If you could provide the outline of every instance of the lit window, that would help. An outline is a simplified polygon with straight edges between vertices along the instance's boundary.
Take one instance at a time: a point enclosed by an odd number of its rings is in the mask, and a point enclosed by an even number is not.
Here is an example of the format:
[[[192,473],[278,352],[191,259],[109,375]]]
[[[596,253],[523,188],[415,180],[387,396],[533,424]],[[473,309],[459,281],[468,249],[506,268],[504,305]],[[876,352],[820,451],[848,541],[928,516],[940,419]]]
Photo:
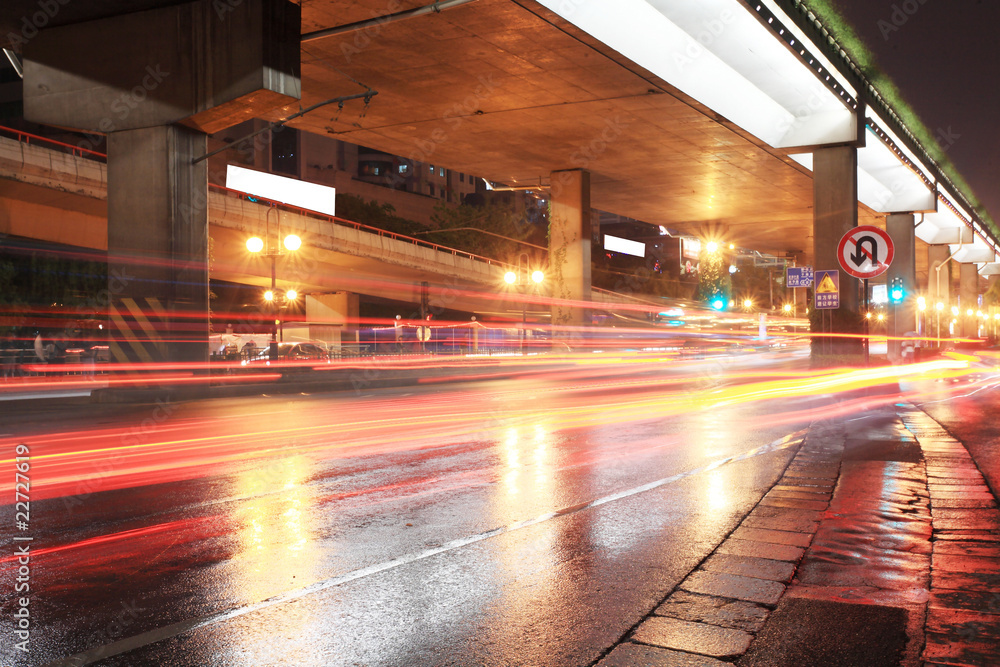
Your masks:
[[[444,175],[445,177],[445,168],[441,167],[439,169],[439,175],[443,177]]]

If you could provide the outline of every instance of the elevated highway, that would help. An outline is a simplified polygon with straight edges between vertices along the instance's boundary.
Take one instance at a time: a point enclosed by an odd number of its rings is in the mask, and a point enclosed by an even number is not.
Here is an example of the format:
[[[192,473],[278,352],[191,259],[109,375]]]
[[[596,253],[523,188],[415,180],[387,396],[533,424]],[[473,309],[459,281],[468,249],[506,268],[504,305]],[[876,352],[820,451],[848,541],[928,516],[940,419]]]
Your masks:
[[[24,52],[25,113],[30,120],[108,133],[112,167],[138,173],[133,156],[139,144],[167,153],[157,183],[198,181],[204,134],[256,116],[411,158],[481,175],[510,187],[549,187],[553,205],[551,244],[556,296],[573,305],[590,300],[588,211],[592,207],[738,244],[823,269],[835,269],[839,237],[859,223],[885,225],[900,251],[886,275],[937,300],[971,306],[981,291],[980,276],[1000,272],[995,227],[975,209],[974,198],[950,175],[865,76],[810,4],[792,0],[622,0],[616,3],[575,0],[451,0],[434,4],[411,0],[318,0],[300,5],[268,0],[240,3],[105,0],[99,7],[65,6],[30,40],[10,39],[35,6],[28,0],[12,0],[0,15],[10,46]],[[108,123],[111,105],[143,80],[151,62],[160,62],[172,75],[123,118]],[[111,206],[112,237],[130,244],[129,219],[149,180],[121,178],[121,203]],[[856,290],[845,289],[834,329],[852,332],[859,317]],[[556,306],[556,322],[579,321],[579,312]],[[239,33],[262,16],[272,17],[264,32]],[[190,59],[178,54],[177,44],[203,49]],[[198,75],[209,63],[215,67],[211,85]],[[957,296],[950,274],[953,261],[960,266]],[[192,197],[182,188],[167,191],[167,199]],[[157,29],[172,16],[180,32]],[[914,321],[909,303],[898,314],[902,321]],[[142,45],[115,35],[145,35]],[[150,201],[151,220],[165,205]],[[339,106],[323,103],[366,94]],[[194,258],[208,253],[193,241]],[[161,225],[179,225],[166,214]]]

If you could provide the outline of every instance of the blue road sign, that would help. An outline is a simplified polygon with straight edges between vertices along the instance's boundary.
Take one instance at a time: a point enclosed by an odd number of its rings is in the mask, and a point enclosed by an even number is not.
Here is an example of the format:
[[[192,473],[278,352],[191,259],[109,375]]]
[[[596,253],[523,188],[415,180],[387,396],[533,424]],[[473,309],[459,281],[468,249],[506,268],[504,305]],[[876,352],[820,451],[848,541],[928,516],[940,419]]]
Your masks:
[[[838,309],[840,304],[839,293],[839,270],[830,270],[828,271],[817,271],[815,274],[814,305],[816,309]]]
[[[813,267],[793,267],[787,269],[787,273],[786,286],[791,288],[802,287],[811,287],[813,282]]]

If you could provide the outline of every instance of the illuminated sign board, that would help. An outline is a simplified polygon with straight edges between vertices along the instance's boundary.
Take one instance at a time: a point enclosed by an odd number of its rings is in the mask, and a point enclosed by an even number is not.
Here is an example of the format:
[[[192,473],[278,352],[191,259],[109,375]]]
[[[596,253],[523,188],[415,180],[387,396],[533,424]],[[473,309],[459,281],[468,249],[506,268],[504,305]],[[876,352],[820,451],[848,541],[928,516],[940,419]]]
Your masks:
[[[641,257],[645,257],[645,244],[606,234],[604,236],[604,249],[611,252],[616,252]]]
[[[227,171],[226,187],[235,190],[258,196],[267,199],[330,215],[335,215],[335,188],[243,168],[228,164]]]

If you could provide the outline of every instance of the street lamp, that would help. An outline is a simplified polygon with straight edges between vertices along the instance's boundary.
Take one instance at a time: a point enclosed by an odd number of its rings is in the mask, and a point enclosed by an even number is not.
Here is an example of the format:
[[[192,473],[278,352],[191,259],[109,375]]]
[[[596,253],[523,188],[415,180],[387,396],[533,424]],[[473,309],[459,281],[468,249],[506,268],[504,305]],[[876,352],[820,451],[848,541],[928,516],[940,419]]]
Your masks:
[[[246,242],[246,249],[253,254],[260,254],[270,260],[270,268],[271,278],[270,289],[264,293],[264,300],[272,306],[271,310],[276,312],[276,259],[283,254],[277,243],[280,236],[280,212],[276,213],[279,217],[276,223],[276,235],[274,247],[270,246],[271,240],[269,228],[269,220],[272,210],[276,210],[274,206],[269,206],[265,216],[265,235],[263,239],[256,236],[249,238]],[[271,339],[269,347],[269,360],[278,361],[278,329],[281,324],[281,320],[275,317],[275,325],[271,331]],[[282,244],[287,251],[294,252],[301,247],[301,238],[293,234],[289,234],[283,239]],[[285,302],[295,301],[298,295],[295,290],[288,290],[285,294]]]
[[[529,281],[536,290],[544,280],[544,273],[537,269],[529,272],[529,258],[527,253],[520,253],[517,260],[514,270],[507,271],[503,277],[506,284],[518,288],[523,297],[527,292],[529,286]],[[519,351],[523,354],[526,331],[526,301],[522,298],[522,325],[519,337]]]

